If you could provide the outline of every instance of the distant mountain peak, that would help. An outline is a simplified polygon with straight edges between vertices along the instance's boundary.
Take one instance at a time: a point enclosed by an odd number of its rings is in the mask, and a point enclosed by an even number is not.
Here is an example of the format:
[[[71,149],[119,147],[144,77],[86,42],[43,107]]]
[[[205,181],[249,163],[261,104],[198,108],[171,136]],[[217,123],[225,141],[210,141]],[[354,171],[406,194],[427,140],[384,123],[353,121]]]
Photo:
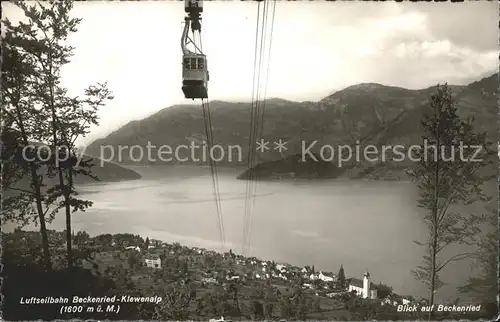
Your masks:
[[[473,82],[467,85],[464,89],[463,95],[466,95],[474,92],[481,95],[485,97],[489,96],[492,97],[498,95],[499,83],[499,75],[500,74],[496,73],[492,75]]]
[[[366,82],[344,88],[317,102],[298,102],[276,97],[267,97],[262,119],[263,136],[271,138],[283,138],[289,141],[289,154],[300,150],[300,144],[295,144],[303,140],[321,140],[342,144],[362,138],[381,144],[386,142],[412,144],[421,138],[421,127],[419,121],[428,105],[429,94],[435,91],[435,85],[428,88],[417,90],[371,82]],[[177,146],[184,145],[204,131],[206,125],[200,104],[170,106],[151,116],[131,122],[102,139],[96,141],[88,146],[87,151],[90,155],[100,155],[102,145],[121,146],[143,145],[150,141],[153,145],[162,145]],[[496,124],[497,98],[493,93],[499,88],[496,74],[465,86],[450,86],[456,97],[460,115],[468,116],[473,115],[483,128],[492,133],[499,133]],[[210,102],[213,119],[213,131],[218,144],[242,146],[242,155],[248,154],[249,128],[252,120],[251,113],[252,102],[227,102],[214,100]],[[135,161],[122,154],[124,164],[135,164]],[[223,160],[224,165],[233,165],[234,161]]]
[[[344,89],[347,90],[356,90],[367,91],[382,88],[387,86],[377,83],[361,83],[359,84],[353,85],[346,88]]]

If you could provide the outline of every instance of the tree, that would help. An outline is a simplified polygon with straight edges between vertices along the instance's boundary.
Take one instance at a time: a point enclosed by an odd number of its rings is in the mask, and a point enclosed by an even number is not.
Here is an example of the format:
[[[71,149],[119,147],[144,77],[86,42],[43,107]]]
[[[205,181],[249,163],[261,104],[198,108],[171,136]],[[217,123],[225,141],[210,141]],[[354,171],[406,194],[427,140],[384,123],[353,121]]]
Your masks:
[[[261,301],[255,300],[252,303],[252,312],[255,318],[264,318],[264,307]]]
[[[46,3],[39,3],[28,6],[25,2],[16,1],[15,3],[29,20],[27,24],[21,22],[17,35],[30,59],[30,66],[34,71],[33,87],[29,93],[32,101],[40,107],[40,115],[47,121],[39,124],[39,138],[51,145],[51,151],[49,168],[57,175],[58,183],[48,191],[49,195],[48,202],[57,202],[57,206],[51,213],[55,215],[60,209],[65,209],[66,221],[67,266],[72,267],[71,226],[71,214],[79,210],[83,211],[92,205],[92,201],[75,198],[78,194],[74,188],[74,176],[79,175],[86,175],[98,180],[90,171],[92,160],[79,160],[78,152],[74,142],[80,137],[87,136],[90,125],[98,125],[97,110],[105,101],[113,98],[105,83],[87,87],[84,99],[77,97],[70,97],[66,88],[62,85],[60,73],[64,65],[69,64],[74,48],[66,44],[67,37],[76,31],[81,19],[69,16],[73,6],[73,1],[53,1]]]
[[[102,234],[94,237],[95,241],[100,245],[98,246],[104,246],[108,245],[112,243],[113,237],[111,234]]]
[[[378,298],[383,299],[387,298],[387,297],[393,293],[393,290],[390,286],[383,284],[380,282],[377,286],[377,294]]]
[[[169,320],[187,320],[190,316],[190,305],[195,302],[196,295],[195,297],[188,284],[187,286],[174,285],[166,288],[162,297],[163,299],[154,309],[153,319],[166,321]]]
[[[312,281],[312,285],[318,289],[323,285],[323,281],[319,279],[315,279]]]
[[[318,297],[315,297],[313,301],[313,309],[316,311],[321,311],[321,306],[320,301]]]
[[[141,259],[140,258],[135,251],[133,252],[129,252],[128,255],[127,260],[128,264],[131,269],[135,269],[140,268],[141,263]]]
[[[420,318],[418,310],[415,312],[398,312],[397,307],[390,305],[380,305],[380,302],[366,299],[362,299],[358,297],[354,297],[351,301],[348,306],[348,311],[352,314],[352,319],[361,321],[376,320],[389,320],[393,321],[398,320],[416,320]]]
[[[294,314],[294,309],[293,305],[288,297],[284,297],[282,298],[281,298],[279,302],[278,301],[280,312],[280,317],[283,318],[289,318],[293,316]]]
[[[90,240],[90,236],[87,232],[83,231],[78,231],[74,237],[75,244],[78,245],[82,245],[87,244]]]
[[[31,99],[36,75],[36,71],[32,65],[33,59],[25,49],[31,45],[22,36],[26,31],[26,24],[21,24],[14,26],[7,18],[1,22],[5,28],[4,37],[2,43],[2,117],[2,142],[8,143],[2,146],[2,185],[5,190],[15,191],[15,195],[9,196],[3,200],[2,221],[15,221],[23,226],[27,224],[35,217],[40,225],[45,270],[52,270],[46,223],[52,219],[48,214],[50,203],[45,197],[43,180],[45,176],[41,172],[42,163],[32,155],[24,156],[19,152],[38,138],[38,127],[42,122],[41,114]],[[29,188],[21,189],[15,185],[28,175],[29,178]]]
[[[493,210],[487,221],[492,229],[482,237],[478,245],[479,250],[475,259],[475,263],[480,271],[478,276],[470,277],[464,285],[458,288],[460,292],[471,296],[476,301],[483,304],[486,309],[488,315],[493,316],[498,314],[498,308],[496,299],[498,292],[498,274],[497,267],[499,255],[498,243],[499,237],[497,226],[498,222],[497,211]]]
[[[267,302],[264,309],[265,313],[265,317],[267,318],[271,318],[272,320],[273,316],[274,308],[274,304],[270,302]]]
[[[436,87],[436,92],[430,98],[430,113],[425,114],[421,123],[424,131],[422,138],[423,146],[428,148],[424,151],[419,151],[416,156],[419,160],[409,173],[417,183],[420,193],[418,206],[428,211],[422,220],[429,230],[428,241],[416,243],[426,248],[426,254],[423,258],[423,263],[413,271],[414,277],[428,286],[429,290],[429,305],[433,305],[435,293],[443,284],[439,274],[443,268],[451,262],[466,258],[472,253],[460,253],[446,259],[442,259],[442,251],[452,244],[474,244],[476,235],[480,232],[479,225],[484,219],[483,215],[467,214],[450,211],[450,205],[468,205],[478,201],[485,201],[489,199],[483,192],[481,186],[489,178],[484,176],[480,172],[488,163],[491,152],[486,133],[474,133],[474,118],[469,118],[465,120],[460,119],[449,88],[445,85]],[[480,147],[482,151],[481,155],[475,155],[475,149],[462,147]],[[480,162],[470,161],[472,157],[482,158]],[[429,150],[434,150],[430,157]],[[428,319],[432,318],[431,311]]]
[[[149,239],[149,237],[147,237],[144,244],[145,249],[148,250],[150,242]]]
[[[337,287],[341,289],[344,289],[346,286],[346,279],[344,269],[342,263],[339,270],[339,271],[337,275]]]
[[[139,239],[138,237],[130,233],[118,233],[120,234],[115,234],[113,237],[117,245],[125,247],[130,246],[136,246],[144,242]]]
[[[296,318],[299,320],[306,320],[307,314],[311,311],[312,307],[312,301],[306,297],[301,288],[295,288],[291,299],[293,305],[295,309],[294,316]]]
[[[232,294],[233,302],[233,307],[231,311],[231,316],[240,316],[241,314],[241,310],[238,297],[239,297],[239,290],[240,292],[241,285],[239,281],[231,280],[228,289],[229,293]]]
[[[294,280],[294,285],[296,285],[300,287],[306,282],[305,278],[301,275],[298,275],[294,277],[293,282]]]

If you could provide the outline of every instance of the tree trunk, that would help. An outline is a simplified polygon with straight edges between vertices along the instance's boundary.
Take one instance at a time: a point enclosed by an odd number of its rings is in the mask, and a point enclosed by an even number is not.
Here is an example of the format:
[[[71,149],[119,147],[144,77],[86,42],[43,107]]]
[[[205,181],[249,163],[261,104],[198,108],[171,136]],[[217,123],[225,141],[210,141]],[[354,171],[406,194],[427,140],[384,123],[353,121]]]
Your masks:
[[[73,173],[71,165],[68,171],[68,186],[64,188],[66,193],[65,196],[65,208],[66,214],[67,246],[67,254],[68,268],[71,268],[73,266],[72,247],[72,234],[71,217],[70,196],[71,190],[73,187]]]
[[[38,217],[40,224],[40,231],[42,239],[43,258],[44,266],[47,271],[52,271],[52,266],[49,247],[48,238],[45,220],[45,214],[43,210],[42,199],[41,187],[38,176],[37,170],[35,165],[31,163],[29,166],[30,167],[31,183],[33,187],[34,191],[35,200]],[[26,133],[22,116],[19,108],[17,105],[16,110],[16,114],[23,142],[27,147],[29,144],[28,137]]]
[[[66,231],[67,253],[67,267],[70,268],[72,267],[72,248],[71,241],[72,237],[71,232],[71,210],[69,201],[70,190],[69,192],[70,187],[65,185],[64,180],[64,176],[63,171],[60,164],[53,164],[58,170],[59,187],[62,191],[65,206],[66,222]],[[60,153],[58,144],[57,135],[57,118],[53,104],[51,105],[52,112],[52,132],[54,148],[54,162],[60,162],[59,153]]]
[[[71,186],[65,186],[64,181],[63,170],[61,169],[60,164],[55,164],[55,166],[58,170],[59,185],[63,193],[65,207],[66,219],[66,228],[67,250],[67,265],[69,269],[73,266],[72,255],[71,215],[70,198],[71,190],[70,192]],[[49,104],[52,116],[52,132],[54,149],[53,153],[59,157],[60,150],[58,145],[57,132],[57,127],[59,124],[56,113],[54,89],[54,83],[51,76],[49,77],[50,81],[49,86],[49,91],[50,97]],[[53,70],[52,59],[52,52],[50,49],[49,54],[49,75],[52,75]],[[64,131],[61,126],[60,129],[64,136]],[[60,158],[54,160],[59,162]],[[65,152],[69,154],[70,150]]]
[[[52,265],[50,255],[48,238],[45,220],[45,215],[43,210],[41,193],[40,184],[38,180],[38,175],[36,169],[34,165],[30,165],[31,171],[32,181],[35,191],[35,196],[36,206],[40,224],[40,231],[42,239],[42,243],[44,266],[47,271],[52,271]]]
[[[430,288],[429,305],[431,308],[434,303],[434,298],[436,282],[436,261],[437,239],[437,225],[435,224],[433,228],[433,236],[431,252],[431,279]],[[429,321],[432,320],[433,314],[433,310],[429,310],[429,315],[428,317]],[[436,218],[437,217],[437,213],[435,217]]]
[[[431,272],[430,290],[429,303],[430,309],[434,303],[434,299],[436,284],[436,260],[437,252],[438,230],[438,213],[439,187],[440,183],[439,178],[439,171],[440,169],[438,160],[436,160],[436,166],[434,176],[434,206],[432,212],[432,242],[430,251],[431,251]],[[433,310],[431,309],[429,311],[428,319],[432,321],[433,314]],[[440,147],[440,138],[437,134],[437,142],[436,146]]]
[[[71,211],[69,203],[69,199],[66,195],[65,197],[66,201],[65,199],[66,223],[66,228],[67,250],[67,264],[69,269],[71,269],[73,265],[72,250],[72,240],[71,219]]]

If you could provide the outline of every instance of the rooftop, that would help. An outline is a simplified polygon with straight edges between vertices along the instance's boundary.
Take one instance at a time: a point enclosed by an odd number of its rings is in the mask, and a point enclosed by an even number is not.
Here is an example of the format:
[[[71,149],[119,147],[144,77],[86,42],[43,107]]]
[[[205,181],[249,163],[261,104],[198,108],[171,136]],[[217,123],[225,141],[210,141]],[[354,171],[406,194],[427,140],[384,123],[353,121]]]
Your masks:
[[[363,280],[356,278],[351,278],[347,279],[347,284],[350,285],[361,288],[363,287]],[[370,282],[370,289],[377,289],[377,285],[372,282]]]

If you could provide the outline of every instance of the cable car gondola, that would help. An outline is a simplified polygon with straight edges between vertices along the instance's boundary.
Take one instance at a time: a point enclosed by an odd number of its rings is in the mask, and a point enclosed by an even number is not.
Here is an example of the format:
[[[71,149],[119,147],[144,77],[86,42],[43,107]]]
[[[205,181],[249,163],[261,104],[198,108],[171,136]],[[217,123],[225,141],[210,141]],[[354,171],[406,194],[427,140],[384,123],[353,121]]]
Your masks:
[[[192,99],[204,99],[208,98],[207,85],[209,78],[206,55],[202,54],[201,43],[201,30],[200,15],[203,11],[202,0],[185,0],[185,11],[189,14],[185,19],[185,24],[181,42],[181,46],[183,54],[182,67],[182,88],[185,98]],[[200,36],[200,40],[199,47],[189,36],[189,30],[191,29],[194,37],[196,31]],[[188,49],[187,47],[190,42],[194,46],[195,50],[194,52]]]

